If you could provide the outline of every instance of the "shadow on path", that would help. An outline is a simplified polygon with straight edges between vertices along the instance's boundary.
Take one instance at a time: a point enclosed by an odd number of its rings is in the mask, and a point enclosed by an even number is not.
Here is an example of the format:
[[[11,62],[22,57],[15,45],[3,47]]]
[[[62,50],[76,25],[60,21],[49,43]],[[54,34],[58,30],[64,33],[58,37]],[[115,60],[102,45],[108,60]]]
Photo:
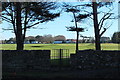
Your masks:
[[[77,80],[88,79],[86,80],[91,79],[112,79],[116,80],[116,79],[120,80],[120,71],[119,73],[118,69],[114,69],[116,68],[112,69],[105,69],[91,70],[86,70],[82,71],[78,70],[65,71],[51,72],[50,71],[42,74],[43,75],[38,75],[37,73],[37,76],[27,75],[26,77],[25,75],[19,76],[21,75],[14,77],[8,77],[6,76],[5,78],[4,76],[2,80],[68,80],[66,79],[71,80]]]

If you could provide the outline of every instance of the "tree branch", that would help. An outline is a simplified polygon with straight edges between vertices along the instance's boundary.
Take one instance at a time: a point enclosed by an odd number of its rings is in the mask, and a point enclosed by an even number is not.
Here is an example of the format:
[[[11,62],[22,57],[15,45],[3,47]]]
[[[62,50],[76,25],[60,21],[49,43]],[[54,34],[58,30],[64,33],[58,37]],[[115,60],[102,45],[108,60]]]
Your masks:
[[[83,6],[88,7],[92,7],[92,4],[85,4],[81,5],[72,6],[75,7]]]
[[[10,20],[11,22],[9,22],[13,24],[13,29],[16,36],[15,22],[13,18],[13,14],[10,14],[5,7],[3,7],[6,13],[9,14],[10,17],[11,17],[11,20],[9,18],[6,18],[7,20],[5,21]],[[12,10],[12,6],[10,5],[11,6],[11,10]],[[5,18],[5,17],[4,18]]]
[[[15,19],[13,13],[13,11],[11,16],[13,27],[13,28],[15,35],[17,34],[15,24]],[[11,9],[12,11],[12,7],[11,5]]]
[[[100,27],[99,30],[100,31],[102,29],[104,21],[108,19],[109,19],[112,14],[113,13],[106,13],[101,19],[98,25]],[[106,16],[107,16],[107,17],[106,18]]]
[[[26,29],[29,28],[33,27],[33,26],[38,24],[42,22],[37,22],[32,25],[26,27]],[[23,27],[23,29],[24,29],[24,28]]]
[[[8,21],[6,22],[12,23],[10,19],[4,16],[2,16],[3,20]]]
[[[24,24],[24,28],[23,41],[24,41],[26,33],[27,20],[27,15],[28,15],[27,11],[28,11],[26,6],[25,11],[25,19]]]
[[[2,30],[14,30],[12,29],[8,29],[2,28]]]
[[[31,20],[29,19],[33,19],[31,18],[36,14],[32,14],[26,22],[28,25],[28,22]]]
[[[102,21],[108,14],[107,12],[100,20],[98,24],[98,27],[100,25]]]
[[[7,13],[7,15],[8,13],[10,17],[11,15],[7,10],[7,9],[3,7],[4,9]]]
[[[103,29],[105,30],[101,32],[100,37],[110,28],[112,24],[108,27]]]
[[[86,12],[91,15],[92,13],[88,11],[84,10],[82,11]],[[89,18],[93,19],[90,15]]]
[[[93,18],[89,16],[89,18],[93,20]]]
[[[98,24],[99,27],[101,23],[101,21],[103,26],[104,19],[108,19],[109,18],[104,18],[108,15],[109,17],[114,13],[110,13],[113,9],[108,8],[111,9],[107,12],[109,13],[101,12],[106,14],[103,16]],[[101,30],[101,29],[102,28],[98,29]],[[102,20],[103,20],[103,21],[102,22]]]

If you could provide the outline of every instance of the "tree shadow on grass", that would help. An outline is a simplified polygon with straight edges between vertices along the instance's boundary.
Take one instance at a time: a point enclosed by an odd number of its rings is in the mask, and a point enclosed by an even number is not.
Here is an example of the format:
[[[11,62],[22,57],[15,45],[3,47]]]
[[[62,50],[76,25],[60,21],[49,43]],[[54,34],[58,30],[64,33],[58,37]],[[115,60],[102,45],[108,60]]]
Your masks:
[[[44,46],[42,46],[30,46],[33,47],[39,47],[37,48],[42,47]]]

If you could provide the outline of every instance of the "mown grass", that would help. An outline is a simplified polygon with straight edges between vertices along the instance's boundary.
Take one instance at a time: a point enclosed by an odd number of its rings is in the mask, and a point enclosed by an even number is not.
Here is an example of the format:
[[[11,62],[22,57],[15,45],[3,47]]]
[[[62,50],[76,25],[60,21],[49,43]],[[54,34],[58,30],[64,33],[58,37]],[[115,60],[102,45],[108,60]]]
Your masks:
[[[69,49],[70,54],[71,53],[75,53],[75,44],[25,44],[24,46],[24,50],[46,50],[61,49]],[[102,44],[101,43],[102,50],[119,50],[119,46],[117,45],[120,45],[120,44],[106,43]],[[80,43],[79,46],[79,50],[91,49],[95,49],[95,44],[91,43]],[[2,44],[0,48],[0,50],[15,50],[16,48],[16,44]]]
[[[75,52],[75,50],[76,44],[25,44],[24,46],[24,50],[51,50],[51,59],[57,59],[52,57],[53,56],[59,56],[59,53],[54,53],[54,50],[52,49],[67,49],[70,51],[68,52],[67,53],[70,53],[68,54],[67,55],[70,56],[70,54],[74,54]],[[120,48],[120,43],[118,47],[118,44],[108,43],[103,43],[105,44],[101,44],[101,49],[104,50],[119,50]],[[91,49],[95,49],[95,44],[93,43],[79,43],[79,50]],[[16,44],[2,44],[0,48],[0,50],[16,50]],[[66,52],[62,55],[65,56],[66,56],[66,53]]]

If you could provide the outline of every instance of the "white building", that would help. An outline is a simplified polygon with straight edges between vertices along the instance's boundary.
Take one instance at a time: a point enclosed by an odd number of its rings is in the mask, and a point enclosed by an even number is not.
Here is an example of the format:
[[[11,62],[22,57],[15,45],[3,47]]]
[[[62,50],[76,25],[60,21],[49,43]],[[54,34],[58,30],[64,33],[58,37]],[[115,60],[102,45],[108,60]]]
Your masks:
[[[37,41],[30,41],[32,42],[28,41],[24,41],[24,44],[36,44],[40,42]]]
[[[35,44],[40,43],[37,41],[33,41],[30,43]]]

